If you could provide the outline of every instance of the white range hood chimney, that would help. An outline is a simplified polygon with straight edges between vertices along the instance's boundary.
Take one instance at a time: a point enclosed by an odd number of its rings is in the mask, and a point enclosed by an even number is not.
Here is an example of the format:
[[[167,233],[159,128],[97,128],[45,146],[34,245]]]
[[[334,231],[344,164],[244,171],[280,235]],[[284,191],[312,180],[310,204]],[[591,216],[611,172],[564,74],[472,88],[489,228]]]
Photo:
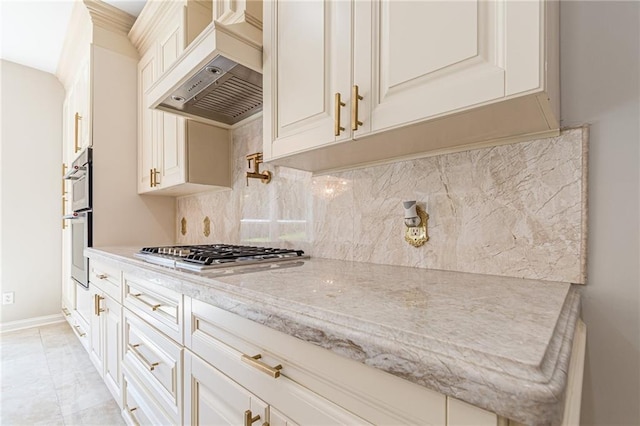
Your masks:
[[[150,87],[146,94],[146,102],[149,107],[192,118],[232,125],[262,110],[262,1],[247,0],[231,2],[214,1],[214,19],[177,59],[175,63]]]

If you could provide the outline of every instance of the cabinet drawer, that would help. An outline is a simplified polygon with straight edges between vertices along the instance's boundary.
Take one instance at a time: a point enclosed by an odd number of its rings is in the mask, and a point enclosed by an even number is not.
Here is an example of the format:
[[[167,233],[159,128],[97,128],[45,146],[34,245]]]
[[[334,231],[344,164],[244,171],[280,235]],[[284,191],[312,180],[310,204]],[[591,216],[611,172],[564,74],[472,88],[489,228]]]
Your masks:
[[[191,312],[187,319],[186,346],[203,359],[278,409],[292,421],[301,424],[308,423],[304,416],[310,407],[323,407],[324,413],[332,413],[330,418],[336,419],[351,415],[354,420],[345,423],[341,420],[332,424],[372,424],[387,425],[408,424],[441,425],[446,423],[446,396],[316,346],[197,300],[191,300]],[[274,378],[266,374],[249,358],[258,355],[262,356],[258,360],[271,368],[281,364],[280,377]]]
[[[179,420],[181,416],[180,404],[182,399],[181,382],[183,348],[151,327],[142,320],[130,312],[125,310],[124,327],[124,355],[123,362],[129,374],[134,375],[139,378],[153,398],[169,412],[175,420]]]
[[[174,340],[179,343],[183,343],[183,321],[182,317],[183,309],[183,295],[157,285],[139,277],[125,273],[123,274],[124,292],[124,306],[156,328]]]
[[[131,426],[146,425],[151,426],[177,424],[166,416],[158,406],[145,394],[142,386],[133,378],[125,374],[123,378],[123,390],[124,400],[122,414],[127,424]]]
[[[122,274],[119,269],[103,263],[94,261],[90,261],[90,270],[89,279],[90,283],[94,285],[119,303],[121,303],[122,299],[121,282],[122,284]]]

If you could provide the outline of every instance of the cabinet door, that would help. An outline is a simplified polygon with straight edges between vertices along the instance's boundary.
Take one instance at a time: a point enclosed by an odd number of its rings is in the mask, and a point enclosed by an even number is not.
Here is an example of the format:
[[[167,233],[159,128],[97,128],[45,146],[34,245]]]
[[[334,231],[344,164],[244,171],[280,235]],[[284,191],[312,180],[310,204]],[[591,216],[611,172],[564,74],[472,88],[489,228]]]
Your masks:
[[[109,297],[105,297],[102,301],[102,308],[104,311],[100,313],[103,322],[104,342],[104,355],[103,359],[104,369],[104,379],[108,388],[116,400],[119,406],[122,406],[121,390],[122,386],[122,378],[121,365],[120,361],[122,357],[122,306],[118,303]]]
[[[77,83],[77,90],[76,94],[77,98],[77,106],[81,117],[82,117],[79,123],[79,145],[81,150],[92,145],[91,122],[92,118],[91,109],[91,58],[88,56],[82,63],[82,65],[79,71],[79,77]]]
[[[429,2],[395,1],[355,2],[354,57],[354,84],[359,86],[363,99],[359,106],[359,119],[364,122],[354,137],[434,117],[501,98],[505,95],[506,74],[505,67],[506,40],[511,35],[506,33],[506,2],[475,1],[443,1]]]
[[[268,405],[220,372],[189,352],[185,351],[185,424],[196,425],[214,425],[219,426],[226,425],[235,426],[248,423],[244,421],[246,413],[250,409],[252,418],[258,417],[253,424],[261,425],[268,421]]]
[[[158,116],[157,129],[158,135],[157,144],[157,153],[155,162],[160,174],[156,176],[157,182],[161,188],[173,186],[185,182],[185,119],[171,113],[157,112]],[[165,72],[175,61],[184,49],[184,25],[180,14],[180,19],[176,19],[164,36],[159,39],[158,46],[158,66],[159,72],[158,76]]]
[[[141,59],[138,64],[138,170],[138,192],[143,193],[152,189],[151,180],[152,170],[155,166],[155,146],[157,137],[155,128],[156,122],[160,113],[148,108],[146,104],[145,92],[152,85],[156,78],[156,50],[151,47]]]
[[[283,1],[265,2],[265,21],[269,22],[265,30],[265,98],[266,102],[265,109],[265,158],[273,158],[340,141],[349,140],[351,136],[349,119],[351,68],[351,2],[335,2],[313,0],[300,2]],[[336,108],[336,93],[341,94],[341,101],[346,105]],[[339,114],[340,124],[345,130],[335,131]]]
[[[94,290],[96,286],[91,286],[90,295],[91,293],[91,301],[93,310],[89,320],[90,328],[89,350],[90,358],[101,376],[103,376],[104,338],[103,323],[101,315],[103,308],[103,297],[101,292]]]

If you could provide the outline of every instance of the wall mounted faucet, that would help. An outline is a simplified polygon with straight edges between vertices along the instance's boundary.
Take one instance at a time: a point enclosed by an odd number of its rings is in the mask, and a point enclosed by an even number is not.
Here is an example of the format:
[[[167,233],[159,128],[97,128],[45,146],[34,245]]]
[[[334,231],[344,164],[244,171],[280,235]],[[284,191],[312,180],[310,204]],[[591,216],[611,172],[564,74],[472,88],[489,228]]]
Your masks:
[[[249,178],[260,179],[262,183],[267,184],[271,181],[272,175],[271,171],[266,171],[260,172],[260,164],[263,163],[263,156],[261,152],[248,155],[246,157],[248,161],[248,166],[251,170],[251,165],[252,159],[254,162],[253,171],[246,172],[247,187],[249,183]]]

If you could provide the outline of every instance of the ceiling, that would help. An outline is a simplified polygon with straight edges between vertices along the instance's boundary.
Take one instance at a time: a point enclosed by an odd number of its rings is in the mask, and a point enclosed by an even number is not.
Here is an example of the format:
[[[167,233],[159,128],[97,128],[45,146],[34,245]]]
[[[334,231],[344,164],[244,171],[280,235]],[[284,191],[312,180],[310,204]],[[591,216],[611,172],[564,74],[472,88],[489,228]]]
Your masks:
[[[56,71],[73,6],[75,0],[0,0],[0,58],[41,70],[52,74]],[[106,2],[136,17],[138,16],[146,0],[103,0]]]

